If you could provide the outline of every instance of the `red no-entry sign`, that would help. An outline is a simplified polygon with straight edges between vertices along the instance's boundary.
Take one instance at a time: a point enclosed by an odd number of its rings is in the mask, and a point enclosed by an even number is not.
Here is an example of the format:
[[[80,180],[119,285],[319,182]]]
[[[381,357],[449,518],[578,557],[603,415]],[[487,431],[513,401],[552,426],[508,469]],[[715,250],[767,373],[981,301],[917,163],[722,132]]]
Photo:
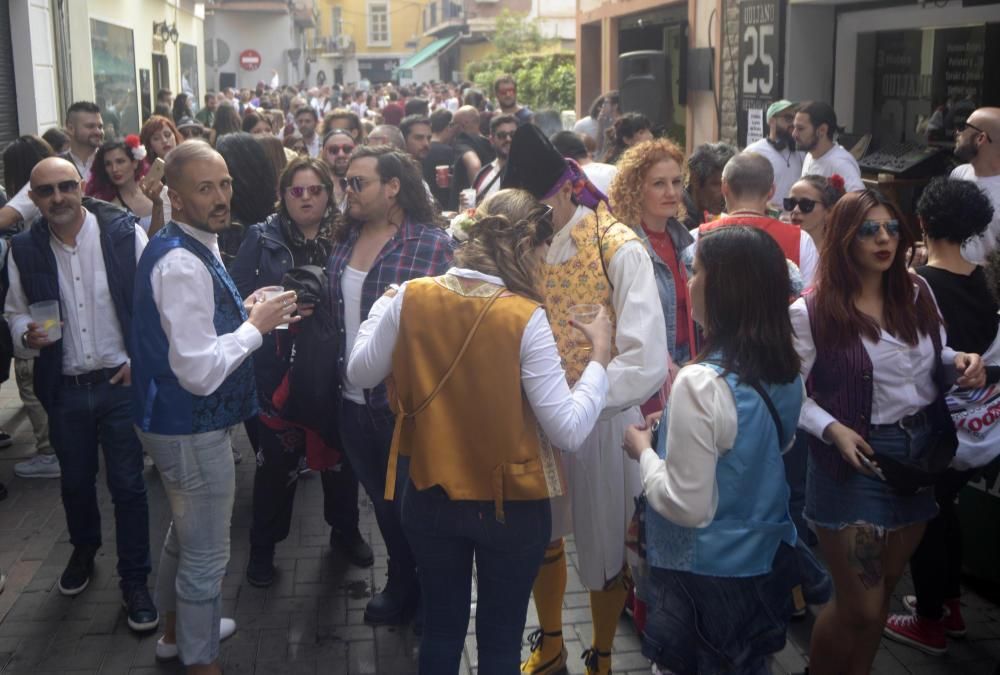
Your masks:
[[[257,51],[252,49],[248,49],[241,52],[239,56],[239,61],[240,65],[244,70],[251,71],[258,70],[262,62],[262,55]]]

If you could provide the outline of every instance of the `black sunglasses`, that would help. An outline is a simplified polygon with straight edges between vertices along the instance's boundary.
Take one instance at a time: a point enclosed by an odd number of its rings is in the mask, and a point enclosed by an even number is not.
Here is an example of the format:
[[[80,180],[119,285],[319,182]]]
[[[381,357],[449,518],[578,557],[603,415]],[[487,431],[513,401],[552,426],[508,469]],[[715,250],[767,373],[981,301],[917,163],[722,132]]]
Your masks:
[[[52,197],[57,189],[61,194],[74,194],[78,192],[80,188],[80,181],[68,180],[53,184],[46,184],[31,187],[31,191],[40,197],[45,198]]]
[[[956,131],[960,133],[964,132],[966,128],[970,128],[976,131],[985,135],[988,142],[992,143],[992,139],[988,133],[981,129],[971,124],[966,121],[960,121],[955,124]]]
[[[341,178],[340,181],[341,191],[346,192],[349,188],[356,193],[360,193],[364,188],[368,181],[360,176],[351,176],[353,177]]]
[[[797,206],[803,214],[811,213],[814,209],[818,202],[807,198],[795,198],[787,197],[782,200],[785,212],[792,212]]]

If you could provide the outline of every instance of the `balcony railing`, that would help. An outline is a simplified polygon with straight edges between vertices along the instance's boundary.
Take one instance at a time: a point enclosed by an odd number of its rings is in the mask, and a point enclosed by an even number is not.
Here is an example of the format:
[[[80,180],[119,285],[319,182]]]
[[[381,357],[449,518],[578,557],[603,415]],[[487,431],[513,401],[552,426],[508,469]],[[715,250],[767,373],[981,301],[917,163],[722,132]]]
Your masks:
[[[465,13],[462,3],[449,0],[435,0],[424,7],[423,22],[425,36],[434,36],[452,32],[464,26],[465,20]]]

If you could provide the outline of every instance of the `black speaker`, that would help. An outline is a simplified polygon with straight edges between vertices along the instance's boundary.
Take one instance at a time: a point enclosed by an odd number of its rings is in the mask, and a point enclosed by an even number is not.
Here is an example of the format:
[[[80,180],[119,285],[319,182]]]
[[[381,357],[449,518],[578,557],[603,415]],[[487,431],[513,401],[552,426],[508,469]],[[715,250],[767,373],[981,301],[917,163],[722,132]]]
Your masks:
[[[673,116],[673,104],[668,76],[670,65],[666,52],[655,50],[644,50],[624,53],[619,56],[619,80],[620,108],[622,112],[635,112],[645,115],[650,121],[654,129],[662,129]]]

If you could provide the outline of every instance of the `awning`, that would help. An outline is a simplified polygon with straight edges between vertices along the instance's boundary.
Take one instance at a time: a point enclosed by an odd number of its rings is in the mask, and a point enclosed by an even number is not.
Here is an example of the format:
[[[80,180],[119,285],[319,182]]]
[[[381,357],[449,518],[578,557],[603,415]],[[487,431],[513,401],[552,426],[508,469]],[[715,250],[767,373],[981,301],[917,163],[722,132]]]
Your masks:
[[[460,35],[452,35],[433,41],[404,62],[399,65],[399,69],[413,69],[428,60],[438,55],[459,39]]]

